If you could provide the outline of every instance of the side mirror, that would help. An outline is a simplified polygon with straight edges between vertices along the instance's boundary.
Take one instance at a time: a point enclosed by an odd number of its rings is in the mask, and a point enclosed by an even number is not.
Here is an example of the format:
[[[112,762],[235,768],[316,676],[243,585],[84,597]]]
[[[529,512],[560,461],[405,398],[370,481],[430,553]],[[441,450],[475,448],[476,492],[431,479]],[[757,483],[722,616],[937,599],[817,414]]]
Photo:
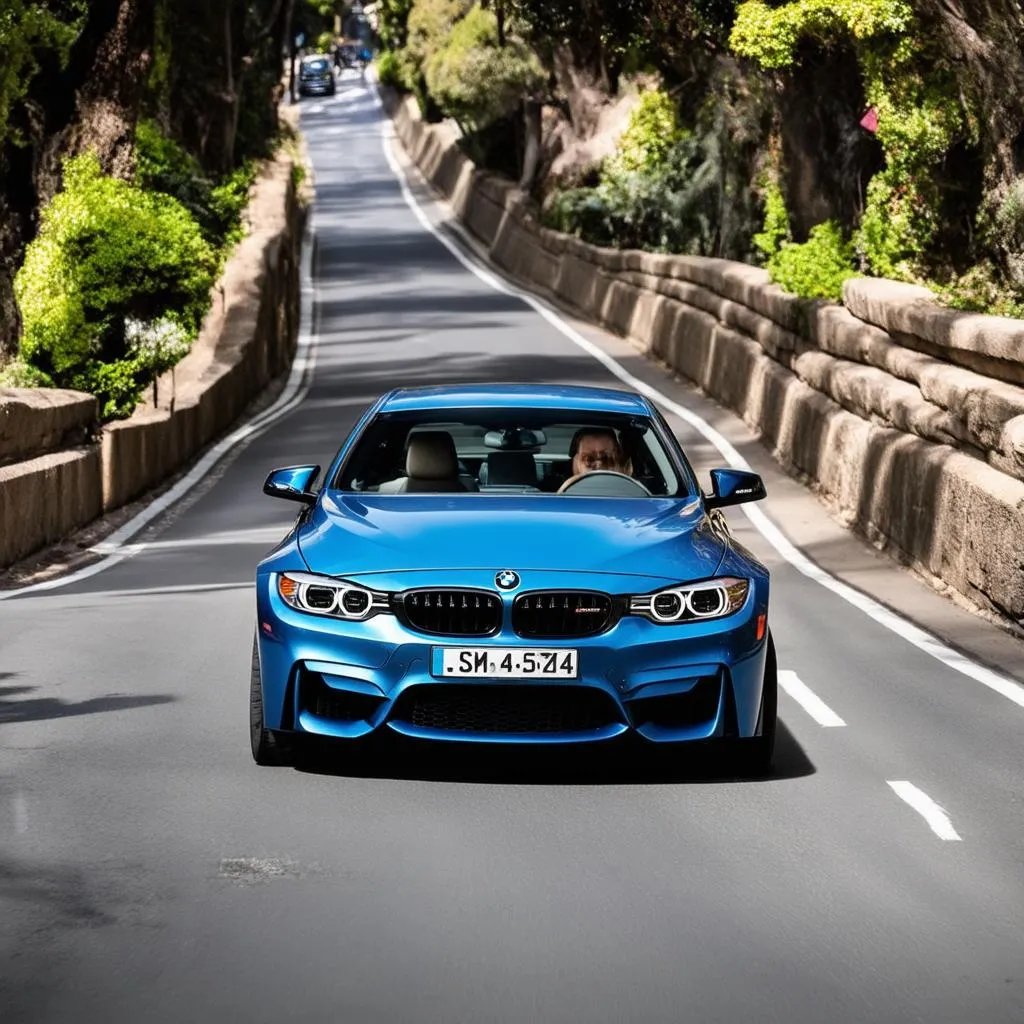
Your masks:
[[[317,500],[317,495],[307,489],[320,471],[320,465],[311,466],[307,465],[274,469],[268,476],[263,486],[263,493],[270,496],[296,501],[312,506]]]
[[[762,478],[756,473],[730,469],[714,469],[710,473],[714,495],[705,496],[705,504],[708,509],[721,508],[760,500],[766,497],[766,490]]]

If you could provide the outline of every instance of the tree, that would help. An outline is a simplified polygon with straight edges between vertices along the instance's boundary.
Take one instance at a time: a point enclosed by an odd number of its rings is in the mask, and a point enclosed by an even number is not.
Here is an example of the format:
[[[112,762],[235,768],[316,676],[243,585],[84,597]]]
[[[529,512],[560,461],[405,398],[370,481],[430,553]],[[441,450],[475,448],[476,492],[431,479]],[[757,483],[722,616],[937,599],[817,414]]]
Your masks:
[[[124,177],[130,173],[131,142],[142,99],[153,27],[153,7],[145,0],[58,0],[46,5],[15,0],[0,0],[0,23],[5,56],[0,83],[0,354],[13,355],[20,330],[20,317],[13,292],[13,279],[27,243],[34,234],[38,207],[52,197],[59,187],[62,157],[92,149],[105,172]]]

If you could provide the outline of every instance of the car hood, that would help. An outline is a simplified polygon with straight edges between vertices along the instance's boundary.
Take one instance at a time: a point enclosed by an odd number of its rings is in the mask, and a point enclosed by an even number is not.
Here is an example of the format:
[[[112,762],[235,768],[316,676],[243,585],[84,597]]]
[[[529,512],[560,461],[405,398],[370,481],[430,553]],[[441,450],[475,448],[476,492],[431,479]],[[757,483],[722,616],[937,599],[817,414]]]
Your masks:
[[[676,582],[713,576],[728,546],[710,527],[701,502],[696,499],[612,499],[534,495],[359,495],[327,491],[300,529],[297,538],[301,553],[310,571],[336,576],[431,570],[532,570],[609,573],[660,578]]]

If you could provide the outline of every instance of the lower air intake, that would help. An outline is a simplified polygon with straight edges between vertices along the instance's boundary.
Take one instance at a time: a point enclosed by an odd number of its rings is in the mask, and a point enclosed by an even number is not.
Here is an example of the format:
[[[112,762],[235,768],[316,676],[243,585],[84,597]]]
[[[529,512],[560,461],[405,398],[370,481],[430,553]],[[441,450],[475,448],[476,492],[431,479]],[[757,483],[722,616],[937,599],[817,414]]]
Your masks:
[[[514,735],[590,732],[622,721],[615,704],[604,692],[592,687],[502,686],[446,685],[438,684],[412,687],[400,697],[390,717],[420,728],[449,732]]]
[[[701,677],[688,692],[663,696],[633,700],[628,703],[629,713],[635,727],[639,728],[648,725],[669,729],[677,729],[699,726],[712,720],[718,711],[722,682],[718,676]]]

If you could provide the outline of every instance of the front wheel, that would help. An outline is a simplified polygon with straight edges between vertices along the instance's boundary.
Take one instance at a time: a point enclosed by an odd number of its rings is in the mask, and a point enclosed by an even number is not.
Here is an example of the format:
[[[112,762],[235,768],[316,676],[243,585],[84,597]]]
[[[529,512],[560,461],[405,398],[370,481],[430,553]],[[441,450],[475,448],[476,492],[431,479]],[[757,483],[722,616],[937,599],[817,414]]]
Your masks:
[[[255,762],[262,766],[279,766],[288,765],[293,762],[293,745],[291,737],[286,734],[269,730],[265,726],[260,663],[259,659],[258,642],[254,636],[250,684],[250,735],[252,755]]]
[[[773,637],[769,634],[761,703],[756,736],[739,741],[741,766],[744,773],[756,777],[764,777],[771,773],[773,765],[777,728],[778,691],[777,660]]]

